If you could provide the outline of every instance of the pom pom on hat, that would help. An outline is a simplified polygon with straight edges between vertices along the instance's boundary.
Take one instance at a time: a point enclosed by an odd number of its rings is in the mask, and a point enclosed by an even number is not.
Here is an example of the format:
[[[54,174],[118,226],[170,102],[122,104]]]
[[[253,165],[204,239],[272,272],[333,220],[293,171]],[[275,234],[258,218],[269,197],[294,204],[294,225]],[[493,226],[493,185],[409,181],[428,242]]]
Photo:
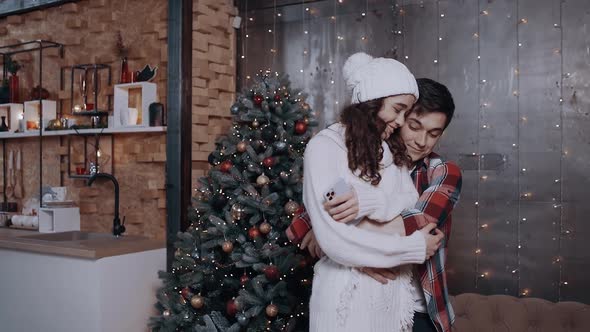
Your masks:
[[[360,52],[352,55],[347,59],[343,67],[343,76],[347,85],[352,91],[352,103],[358,103],[374,99],[391,96],[405,94],[409,94],[414,95],[417,100],[419,96],[417,84],[415,78],[405,65],[398,61],[390,58],[374,58],[364,52]]]
[[[344,64],[342,71],[343,71],[343,77],[345,80],[347,85],[351,90],[359,82],[360,78],[355,76],[355,72],[357,74],[361,73],[360,68],[370,63],[373,59],[373,57],[363,52],[359,52],[352,55],[348,58]]]

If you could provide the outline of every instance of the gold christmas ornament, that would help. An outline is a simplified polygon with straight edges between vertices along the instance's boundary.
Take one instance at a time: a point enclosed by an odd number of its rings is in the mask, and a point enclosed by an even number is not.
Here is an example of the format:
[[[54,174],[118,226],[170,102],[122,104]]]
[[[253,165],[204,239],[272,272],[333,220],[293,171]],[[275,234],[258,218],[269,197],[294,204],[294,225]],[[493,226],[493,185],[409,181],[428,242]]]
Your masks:
[[[272,228],[270,224],[266,222],[264,222],[260,225],[259,229],[262,234],[268,234],[271,230]]]
[[[179,247],[177,250],[176,248],[175,254],[174,254],[177,259],[181,257],[182,256],[182,252]]]
[[[191,298],[190,303],[191,301],[191,306],[196,309],[201,309],[204,305],[204,299],[203,297],[198,295],[195,295]]]
[[[243,206],[237,203],[233,205],[231,209],[231,215],[233,220],[236,221],[243,219],[245,215],[245,211]]]
[[[279,311],[277,306],[273,304],[271,304],[266,307],[266,313],[269,317],[273,318],[277,316],[278,312]]]
[[[237,145],[237,151],[242,153],[246,151],[248,144],[244,141],[240,141]]]
[[[300,205],[296,202],[294,201],[290,201],[286,203],[284,207],[285,212],[290,215],[294,215],[297,210],[298,210],[299,206]]]
[[[229,241],[224,241],[222,245],[222,249],[225,253],[229,253],[233,251],[233,243]]]
[[[251,125],[252,125],[253,128],[258,128],[259,126],[259,122],[256,120],[254,120]]]
[[[256,181],[259,186],[263,186],[268,184],[270,181],[270,179],[265,175],[263,174],[259,176]]]

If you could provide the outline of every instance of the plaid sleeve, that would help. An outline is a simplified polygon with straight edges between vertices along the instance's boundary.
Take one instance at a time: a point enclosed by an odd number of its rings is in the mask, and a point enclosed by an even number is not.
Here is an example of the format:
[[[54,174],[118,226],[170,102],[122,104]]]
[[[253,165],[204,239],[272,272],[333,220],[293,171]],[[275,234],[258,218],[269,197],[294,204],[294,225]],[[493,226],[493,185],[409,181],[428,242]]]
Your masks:
[[[304,210],[297,212],[293,218],[291,223],[288,227],[286,231],[285,231],[288,238],[292,243],[297,244],[301,243],[306,234],[312,229],[311,224],[308,213]]]
[[[460,168],[455,164],[451,162],[444,162],[435,166],[432,170],[428,169],[429,185],[426,189],[420,196],[414,208],[403,211],[401,215],[403,219],[406,232],[408,235],[430,223],[437,223],[438,227],[443,226],[447,218],[458,201],[461,189],[462,179]]]

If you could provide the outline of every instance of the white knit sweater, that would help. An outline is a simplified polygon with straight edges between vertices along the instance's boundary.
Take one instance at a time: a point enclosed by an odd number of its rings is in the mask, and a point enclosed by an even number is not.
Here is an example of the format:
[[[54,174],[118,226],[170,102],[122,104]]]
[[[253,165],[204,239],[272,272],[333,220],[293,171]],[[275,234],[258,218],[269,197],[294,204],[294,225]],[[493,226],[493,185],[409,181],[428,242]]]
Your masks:
[[[374,186],[360,179],[349,170],[344,136],[345,130],[341,124],[335,124],[317,134],[307,145],[305,154],[303,199],[319,244],[326,256],[316,264],[310,306],[310,331],[328,332],[333,331],[400,331],[411,330],[414,301],[411,290],[412,273],[410,266],[404,266],[399,277],[385,285],[380,284],[367,276],[357,272],[353,267],[391,267],[409,264],[421,264],[425,259],[425,240],[420,231],[408,236],[379,233],[357,228],[352,224],[346,224],[335,222],[323,208],[323,194],[341,178],[354,187],[359,199],[359,217],[365,216],[378,221],[390,221],[403,210],[413,206],[418,196],[407,170],[396,166],[387,144],[383,142],[382,179],[378,186]]]

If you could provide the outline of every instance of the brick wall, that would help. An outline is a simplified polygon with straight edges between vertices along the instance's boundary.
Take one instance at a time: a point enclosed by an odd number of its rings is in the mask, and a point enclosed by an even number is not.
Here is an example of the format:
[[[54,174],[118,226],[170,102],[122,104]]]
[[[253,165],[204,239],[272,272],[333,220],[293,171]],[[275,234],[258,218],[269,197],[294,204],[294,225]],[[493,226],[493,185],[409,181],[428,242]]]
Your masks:
[[[43,66],[43,86],[50,91],[51,99],[60,101],[61,112],[69,113],[70,101],[69,78],[64,89],[60,88],[60,68],[85,63],[106,63],[112,66],[113,83],[117,83],[120,75],[120,61],[114,49],[117,31],[121,31],[124,43],[130,46],[129,68],[136,71],[146,64],[159,66],[158,74],[154,82],[158,84],[158,100],[166,105],[167,21],[167,0],[85,0],[20,15],[13,15],[0,20],[0,45],[37,39],[47,39],[65,44],[64,59],[59,59],[55,51],[47,51]],[[121,216],[125,215],[128,234],[142,235],[161,239],[165,238],[166,211],[165,196],[165,175],[166,137],[165,133],[149,134],[119,134],[115,136],[114,156],[115,172],[121,187]],[[49,137],[43,140],[44,184],[68,186],[72,198],[80,203],[82,230],[109,232],[112,222],[114,200],[112,184],[98,180],[91,188],[87,187],[85,180],[69,178],[65,172],[67,165],[67,138]],[[23,153],[25,199],[38,194],[39,180],[38,157],[39,139],[17,139],[8,141],[8,149],[22,148]],[[17,58],[26,66],[20,71],[22,89],[21,94],[28,98],[30,89],[37,84],[36,80],[38,71],[36,55],[27,54]],[[113,93],[112,87],[106,86],[106,80],[101,90],[104,95]],[[110,137],[104,136],[100,142],[110,142]],[[82,138],[76,138],[77,145]],[[110,146],[106,151],[110,154]]]
[[[236,66],[236,33],[231,24],[233,19],[237,14],[237,10],[233,5],[233,0],[195,0],[193,8],[193,49],[192,90],[193,98],[192,121],[192,156],[193,164],[192,179],[193,187],[198,178],[204,175],[209,168],[207,158],[209,154],[215,147],[214,142],[220,135],[228,133],[231,125],[230,116],[230,108],[235,98]]]

